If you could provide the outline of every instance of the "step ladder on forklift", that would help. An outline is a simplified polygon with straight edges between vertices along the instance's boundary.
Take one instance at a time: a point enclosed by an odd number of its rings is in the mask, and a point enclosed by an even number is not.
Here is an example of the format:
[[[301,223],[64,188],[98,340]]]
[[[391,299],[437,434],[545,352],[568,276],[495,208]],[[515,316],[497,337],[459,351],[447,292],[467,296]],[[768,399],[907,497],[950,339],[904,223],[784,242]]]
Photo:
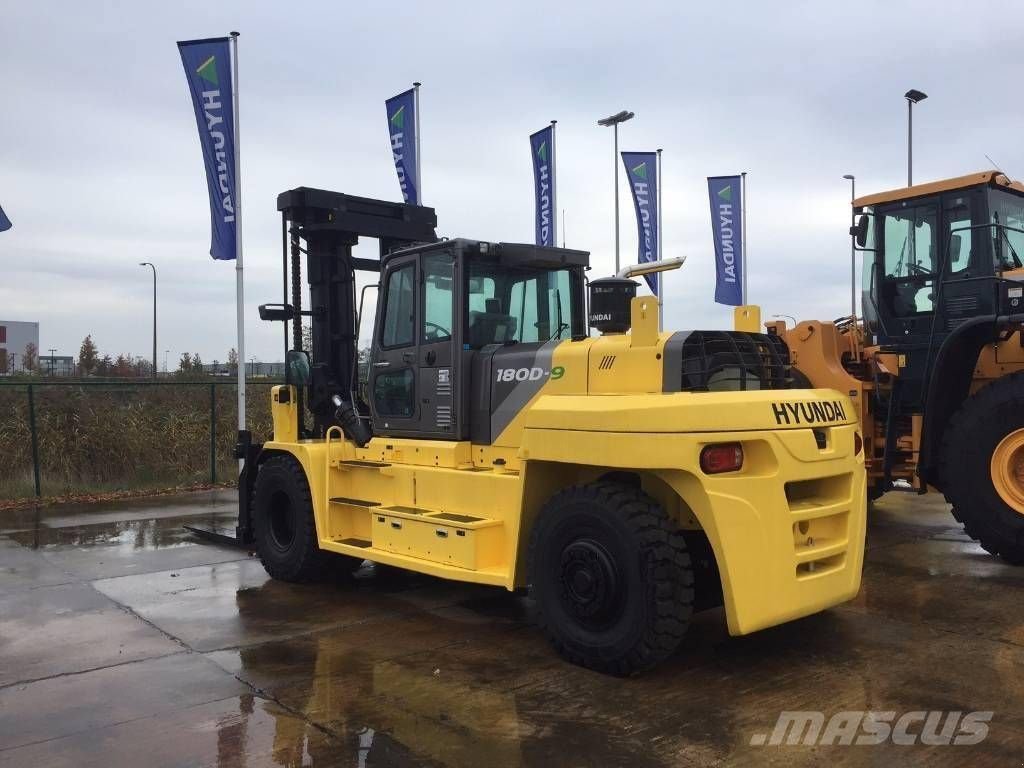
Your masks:
[[[503,558],[503,524],[500,520],[445,511],[399,505],[387,505],[382,502],[343,496],[332,496],[332,488],[339,484],[339,473],[383,472],[391,466],[388,462],[341,458],[338,454],[344,451],[344,439],[340,428],[332,427],[327,431],[325,457],[327,465],[325,489],[327,517],[326,539],[364,550],[366,558],[372,560],[373,551],[390,553],[472,570],[477,570],[499,566]]]

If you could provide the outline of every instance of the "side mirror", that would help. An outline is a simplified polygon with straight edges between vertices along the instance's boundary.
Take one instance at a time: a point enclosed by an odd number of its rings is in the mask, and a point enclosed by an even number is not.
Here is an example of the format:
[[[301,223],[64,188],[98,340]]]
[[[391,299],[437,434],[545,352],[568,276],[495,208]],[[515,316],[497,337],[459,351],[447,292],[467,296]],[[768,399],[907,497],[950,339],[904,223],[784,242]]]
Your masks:
[[[285,321],[292,320],[296,315],[294,307],[289,304],[264,304],[259,306],[259,315],[261,320],[268,321]]]
[[[286,354],[286,381],[297,386],[304,386],[308,383],[310,376],[310,366],[308,354],[304,351],[298,350],[289,350]]]
[[[869,224],[869,217],[865,214],[859,217],[855,225],[850,230],[850,234],[853,236],[858,247],[864,248],[866,244]]]

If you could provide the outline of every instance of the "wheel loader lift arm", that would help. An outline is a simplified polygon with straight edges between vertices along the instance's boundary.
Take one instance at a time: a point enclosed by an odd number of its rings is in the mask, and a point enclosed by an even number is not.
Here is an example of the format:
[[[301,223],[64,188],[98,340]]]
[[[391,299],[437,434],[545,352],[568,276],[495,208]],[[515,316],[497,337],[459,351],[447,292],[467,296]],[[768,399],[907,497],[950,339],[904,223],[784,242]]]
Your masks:
[[[351,252],[362,236],[378,239],[380,259],[395,249],[415,244],[436,242],[436,214],[433,208],[372,199],[312,188],[300,187],[279,194],[276,205],[282,216],[282,253],[283,305],[261,305],[261,318],[285,321],[285,360],[290,350],[303,350],[301,317],[311,317],[312,347],[309,385],[298,390],[299,437],[321,436],[329,426],[336,410],[331,398],[338,393],[347,399],[352,388],[357,362],[355,271],[380,272],[380,260],[356,257]],[[240,432],[235,456],[244,461],[239,480],[239,518],[236,533],[239,542],[246,545],[252,541],[250,501],[262,444],[254,441],[250,431]],[[305,312],[302,308],[302,256],[306,257],[306,280],[309,286],[311,307]],[[306,428],[305,408],[313,414],[312,430]],[[292,384],[290,367],[285,365],[285,381]],[[287,323],[292,322],[290,345]]]

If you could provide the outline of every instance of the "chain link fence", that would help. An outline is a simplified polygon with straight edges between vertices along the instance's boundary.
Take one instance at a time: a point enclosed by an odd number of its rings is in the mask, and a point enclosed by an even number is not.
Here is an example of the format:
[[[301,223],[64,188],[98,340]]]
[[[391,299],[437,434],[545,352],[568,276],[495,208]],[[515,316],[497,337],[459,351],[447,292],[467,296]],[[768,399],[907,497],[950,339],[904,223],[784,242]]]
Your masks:
[[[213,382],[149,381],[66,381],[0,382],[0,500],[223,482],[233,482],[237,477],[237,462],[233,455],[237,436],[237,387],[233,381]],[[271,435],[270,390],[279,381],[255,380],[246,383],[248,427],[259,441]]]

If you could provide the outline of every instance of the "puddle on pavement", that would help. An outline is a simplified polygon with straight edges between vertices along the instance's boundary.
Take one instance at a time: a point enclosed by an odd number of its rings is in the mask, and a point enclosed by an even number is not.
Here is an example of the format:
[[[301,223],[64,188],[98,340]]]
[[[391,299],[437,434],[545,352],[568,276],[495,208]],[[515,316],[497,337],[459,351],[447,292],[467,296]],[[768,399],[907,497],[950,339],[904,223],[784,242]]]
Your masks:
[[[504,685],[488,685],[486,669],[478,680],[465,666],[455,669],[445,663],[435,670],[431,660],[436,651],[425,650],[394,658],[378,658],[329,633],[300,644],[284,643],[229,652],[233,674],[261,688],[269,678],[278,681],[261,691],[281,705],[281,709],[263,709],[274,718],[273,757],[279,765],[333,765],[346,750],[354,766],[442,765],[449,766],[575,764],[642,766],[661,763],[648,753],[642,740],[634,740],[618,730],[618,707],[586,703],[590,716],[580,718],[578,713],[557,714],[548,709],[546,693],[535,690],[522,693]],[[240,728],[244,713],[227,721],[227,728]],[[619,684],[598,680],[598,686]],[[333,737],[326,744],[324,734]]]
[[[234,519],[226,517],[211,518],[191,516],[166,517],[137,520],[121,520],[54,528],[47,527],[37,517],[32,528],[9,533],[8,537],[31,549],[50,548],[85,548],[97,547],[112,548],[125,552],[154,550],[194,545],[196,540],[183,526],[187,524],[206,527],[225,526]]]

